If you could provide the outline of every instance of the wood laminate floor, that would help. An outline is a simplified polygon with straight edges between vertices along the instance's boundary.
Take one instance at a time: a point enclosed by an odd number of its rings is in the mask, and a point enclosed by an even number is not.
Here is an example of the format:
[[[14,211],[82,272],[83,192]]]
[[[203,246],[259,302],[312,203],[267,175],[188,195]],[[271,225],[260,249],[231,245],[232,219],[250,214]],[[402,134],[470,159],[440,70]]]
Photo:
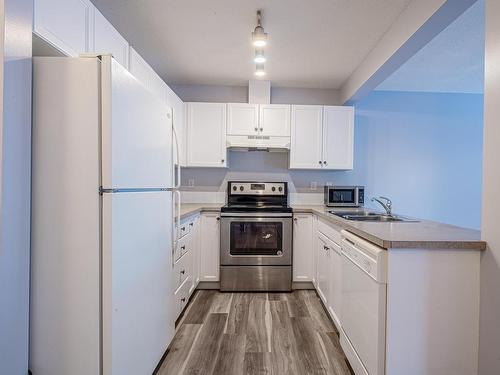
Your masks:
[[[196,292],[181,321],[168,353],[157,373],[159,375],[241,375],[254,374],[297,375],[320,374],[351,375],[345,356],[340,346],[337,331],[328,317],[315,291],[302,290],[291,293],[222,293],[218,291],[204,290]]]

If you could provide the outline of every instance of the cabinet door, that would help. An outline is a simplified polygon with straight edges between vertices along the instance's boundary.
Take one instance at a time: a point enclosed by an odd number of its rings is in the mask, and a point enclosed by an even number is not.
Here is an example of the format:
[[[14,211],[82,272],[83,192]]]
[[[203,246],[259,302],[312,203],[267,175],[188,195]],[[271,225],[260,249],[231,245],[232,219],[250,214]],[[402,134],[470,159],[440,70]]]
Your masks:
[[[354,111],[353,107],[341,106],[332,106],[328,107],[324,107],[323,122],[323,168],[330,169],[341,169],[345,170],[353,168],[354,123]]]
[[[227,107],[227,135],[254,135],[258,133],[259,127],[259,104],[233,103],[229,103]]]
[[[261,135],[272,136],[281,136],[290,137],[290,117],[291,105],[274,105],[270,104],[268,105],[260,105],[259,116],[259,129]]]
[[[226,104],[222,103],[187,103],[187,165],[195,167],[226,167]]]
[[[328,299],[330,292],[330,277],[329,279],[330,271],[330,252],[328,240],[324,235],[318,232],[316,254],[316,274],[317,291],[325,306],[328,306]]]
[[[134,48],[130,47],[129,52],[129,70],[132,75],[137,79],[146,87],[150,90],[151,84],[151,79],[150,68],[146,61],[142,57]]]
[[[90,47],[91,25],[91,21],[93,6],[91,2],[87,0],[34,0],[34,32],[39,36],[47,41],[64,53],[70,56],[77,56],[81,53],[90,52]]]
[[[334,321],[338,329],[340,329],[341,315],[340,317],[341,307],[341,249],[339,245],[333,241],[329,241],[329,245],[330,249],[329,253],[330,257],[330,285],[328,301],[328,308],[330,315]]]
[[[115,59],[117,61],[123,66],[128,69],[129,61],[129,47],[128,43],[102,14],[94,7],[93,28],[93,51],[96,53],[102,53],[104,54],[111,53]]]
[[[182,166],[186,166],[186,137],[185,114],[185,109],[184,102],[166,85],[167,95],[167,105],[171,107],[173,112],[173,123],[175,130],[177,138],[177,142],[174,142],[174,153],[175,157],[174,160]],[[179,146],[179,150],[178,161],[177,159],[177,145]]]
[[[219,214],[202,214],[201,219],[201,226],[200,269],[200,281],[208,281],[215,282],[219,281],[220,253],[220,219]]]
[[[322,165],[322,136],[323,106],[292,106],[291,135],[290,162],[290,168],[305,169],[319,169]]]
[[[313,280],[314,264],[314,258],[313,254],[314,250],[313,245],[313,217],[309,214],[298,214],[294,216],[293,241],[293,282],[310,282]]]
[[[192,270],[194,289],[198,285],[200,278],[200,236],[201,232],[200,227],[200,217],[198,216],[189,224],[192,226],[191,231],[192,248],[193,254],[192,253],[193,259],[193,270]]]

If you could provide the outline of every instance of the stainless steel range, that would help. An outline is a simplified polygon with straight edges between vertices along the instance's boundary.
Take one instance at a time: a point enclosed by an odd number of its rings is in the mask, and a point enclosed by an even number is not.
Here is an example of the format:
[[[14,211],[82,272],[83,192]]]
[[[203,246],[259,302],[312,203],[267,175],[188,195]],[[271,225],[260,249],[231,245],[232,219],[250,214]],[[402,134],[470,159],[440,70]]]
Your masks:
[[[221,253],[220,257],[221,291],[290,291],[292,284],[292,210],[288,205],[288,190],[286,182],[237,182],[233,181],[228,183],[228,204],[221,208]]]

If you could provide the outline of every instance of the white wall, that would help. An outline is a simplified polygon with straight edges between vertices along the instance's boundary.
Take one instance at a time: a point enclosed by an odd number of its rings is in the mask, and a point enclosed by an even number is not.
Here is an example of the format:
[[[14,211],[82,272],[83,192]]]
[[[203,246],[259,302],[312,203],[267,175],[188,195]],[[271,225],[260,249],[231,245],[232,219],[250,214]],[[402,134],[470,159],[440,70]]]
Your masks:
[[[487,250],[483,253],[481,263],[481,289],[479,375],[500,375],[500,232],[500,200],[497,195],[500,190],[500,147],[500,128],[499,124],[500,108],[500,0],[486,0],[486,45],[485,68],[484,117],[483,190],[482,225],[482,237],[488,243]]]
[[[28,367],[29,282],[30,236],[30,171],[31,149],[31,66],[32,0],[5,0],[4,80],[3,85],[3,102],[2,155],[1,167],[2,173],[0,244],[0,374],[17,375],[26,375]]]
[[[205,85],[169,85],[172,89],[183,101],[187,102],[191,101],[198,102],[229,102],[244,103],[248,102],[248,86],[227,86]],[[271,103],[276,104],[307,104],[330,105],[336,105],[340,104],[340,92],[337,90],[321,89],[293,88],[271,87]]]

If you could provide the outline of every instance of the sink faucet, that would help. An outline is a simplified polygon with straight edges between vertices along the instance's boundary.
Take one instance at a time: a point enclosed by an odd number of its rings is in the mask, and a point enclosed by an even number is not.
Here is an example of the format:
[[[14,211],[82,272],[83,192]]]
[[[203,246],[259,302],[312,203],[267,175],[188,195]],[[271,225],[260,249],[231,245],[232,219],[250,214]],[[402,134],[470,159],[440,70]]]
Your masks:
[[[380,196],[381,197],[375,198],[376,197],[371,198],[371,201],[374,202],[378,202],[385,210],[387,214],[387,215],[391,215],[392,211],[392,201],[388,198]]]

